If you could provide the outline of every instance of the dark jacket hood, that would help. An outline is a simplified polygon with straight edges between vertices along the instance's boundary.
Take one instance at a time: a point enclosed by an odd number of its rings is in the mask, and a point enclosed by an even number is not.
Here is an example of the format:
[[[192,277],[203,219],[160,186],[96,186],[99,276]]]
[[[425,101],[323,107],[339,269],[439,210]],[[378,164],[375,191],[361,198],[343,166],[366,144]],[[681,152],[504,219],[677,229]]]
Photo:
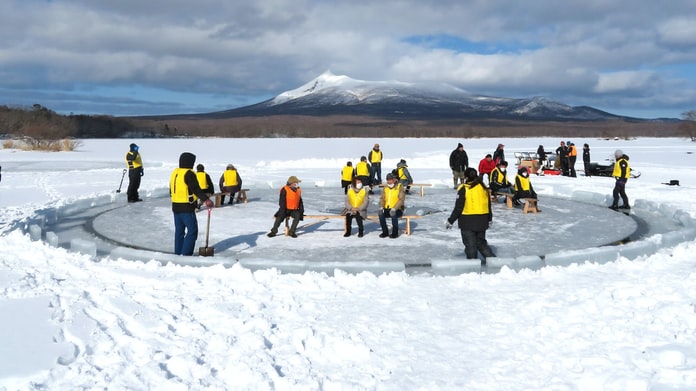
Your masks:
[[[185,152],[180,155],[179,162],[179,167],[182,168],[186,168],[193,169],[196,157],[193,153]]]

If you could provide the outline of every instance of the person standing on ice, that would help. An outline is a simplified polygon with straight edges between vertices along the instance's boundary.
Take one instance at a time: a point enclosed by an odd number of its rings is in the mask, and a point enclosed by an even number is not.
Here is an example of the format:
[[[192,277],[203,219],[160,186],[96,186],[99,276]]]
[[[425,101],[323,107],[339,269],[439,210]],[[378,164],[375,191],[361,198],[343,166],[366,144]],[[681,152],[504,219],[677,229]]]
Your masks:
[[[304,210],[303,201],[301,195],[301,189],[299,186],[300,180],[295,176],[290,176],[287,181],[285,186],[280,190],[279,199],[279,210],[274,214],[275,219],[274,224],[271,230],[267,235],[269,237],[275,237],[282,222],[288,217],[292,217],[293,219],[288,235],[293,238],[297,238],[296,229],[300,221],[303,220]]]
[[[630,174],[629,157],[624,154],[622,150],[617,149],[614,154],[615,160],[616,158],[612,175],[616,180],[613,192],[613,202],[609,209],[617,210],[620,209],[630,210],[629,200],[625,191],[625,187]],[[622,200],[623,204],[619,207],[618,205],[619,196]]]
[[[197,177],[193,169],[196,157],[193,153],[185,152],[180,155],[179,162],[179,167],[172,172],[169,185],[175,228],[174,253],[177,255],[184,255],[188,256],[193,255],[193,253],[198,234],[198,224],[195,212],[197,205],[197,200],[201,199],[207,208],[212,208],[214,204],[207,194],[200,189]]]
[[[126,154],[125,158],[128,170],[129,184],[127,190],[127,198],[128,202],[137,202],[142,201],[138,192],[141,182],[141,178],[144,174],[141,156],[139,153],[139,146],[134,143],[130,143],[129,150]]]
[[[584,172],[586,177],[590,177],[590,160],[591,162],[590,153],[590,148],[589,146],[586,142],[583,147],[583,153],[582,158],[583,156]]]
[[[493,154],[493,159],[498,165],[500,162],[505,160],[504,149],[504,145],[499,143],[496,149]]]
[[[363,237],[364,231],[363,220],[367,218],[367,207],[369,203],[369,196],[364,186],[363,188],[361,179],[356,177],[351,185],[348,186],[345,202],[345,230],[344,237],[347,237],[351,236],[352,230],[352,221],[354,217],[358,227],[358,237]]]
[[[384,187],[379,203],[380,208],[378,214],[380,224],[382,231],[380,238],[390,237],[393,238],[398,238],[398,218],[402,216],[405,208],[405,194],[403,185],[397,181],[396,177],[392,173],[388,173],[386,177],[387,184]],[[387,218],[391,218],[392,226],[392,232],[390,236],[386,220]]]
[[[348,189],[352,182],[355,176],[355,171],[352,165],[352,161],[348,161],[341,171],[341,185],[344,190],[344,194],[347,194]]]
[[[449,159],[449,165],[452,171],[454,187],[456,190],[460,181],[462,185],[465,182],[464,172],[469,165],[468,159],[468,155],[464,149],[463,144],[458,143],[457,148],[451,152]]]
[[[371,193],[373,187],[370,183],[371,167],[367,161],[367,156],[361,156],[360,161],[356,164],[355,171],[355,176],[361,180],[363,184],[370,186]]]
[[[496,256],[488,245],[486,238],[486,232],[492,221],[492,215],[490,198],[488,189],[482,181],[474,168],[468,168],[465,172],[465,183],[458,188],[457,196],[454,208],[446,223],[446,228],[450,230],[456,220],[461,232],[462,241],[465,247],[465,252],[467,259],[477,259],[479,251],[485,259]]]
[[[381,164],[383,157],[379,144],[374,144],[373,149],[369,152],[367,157],[370,164],[371,172],[370,179],[370,183],[367,185],[373,186],[382,184],[382,179],[381,175],[382,171],[381,168]]]

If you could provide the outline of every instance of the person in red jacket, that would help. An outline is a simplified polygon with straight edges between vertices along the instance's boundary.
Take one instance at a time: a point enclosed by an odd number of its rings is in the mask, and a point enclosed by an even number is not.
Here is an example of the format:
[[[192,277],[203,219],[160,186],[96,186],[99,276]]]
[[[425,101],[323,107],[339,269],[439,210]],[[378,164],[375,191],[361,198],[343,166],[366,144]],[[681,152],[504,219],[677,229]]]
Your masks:
[[[488,181],[490,181],[490,175],[492,171],[496,168],[496,163],[492,158],[492,154],[487,154],[484,159],[481,160],[478,167],[479,174],[482,179],[484,175],[488,176]]]
[[[286,185],[280,190],[279,201],[279,208],[275,215],[275,221],[271,230],[267,235],[268,237],[272,237],[276,236],[280,225],[285,219],[287,217],[292,217],[293,219],[288,233],[290,237],[297,238],[296,231],[299,221],[303,220],[304,210],[303,201],[301,195],[301,190],[298,184],[301,182],[296,176],[290,176],[287,181]]]

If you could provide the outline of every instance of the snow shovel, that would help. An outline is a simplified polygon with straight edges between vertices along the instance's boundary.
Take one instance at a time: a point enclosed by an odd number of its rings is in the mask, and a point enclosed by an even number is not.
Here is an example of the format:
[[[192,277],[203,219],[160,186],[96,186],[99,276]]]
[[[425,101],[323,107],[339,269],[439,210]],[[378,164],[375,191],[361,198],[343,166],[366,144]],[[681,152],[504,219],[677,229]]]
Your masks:
[[[210,220],[212,208],[208,208],[208,212],[206,230],[205,247],[200,247],[199,250],[199,255],[205,257],[210,256],[214,256],[214,247],[210,246],[209,245]]]
[[[123,173],[122,176],[118,189],[117,188],[116,193],[120,193],[124,178],[127,171],[126,169],[123,169]]]

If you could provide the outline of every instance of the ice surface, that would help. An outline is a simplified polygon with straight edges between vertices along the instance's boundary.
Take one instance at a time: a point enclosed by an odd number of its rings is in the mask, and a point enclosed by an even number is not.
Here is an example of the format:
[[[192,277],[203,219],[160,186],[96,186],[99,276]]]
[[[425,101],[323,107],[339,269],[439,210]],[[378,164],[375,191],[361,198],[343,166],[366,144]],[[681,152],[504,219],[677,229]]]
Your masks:
[[[30,225],[29,226],[29,232],[31,240],[38,241],[36,240],[41,240],[42,236],[42,230],[40,226],[36,224],[32,224]]]
[[[77,238],[70,240],[70,247],[71,251],[75,252],[79,252],[85,254],[95,257],[97,252],[96,244],[93,241]]]

